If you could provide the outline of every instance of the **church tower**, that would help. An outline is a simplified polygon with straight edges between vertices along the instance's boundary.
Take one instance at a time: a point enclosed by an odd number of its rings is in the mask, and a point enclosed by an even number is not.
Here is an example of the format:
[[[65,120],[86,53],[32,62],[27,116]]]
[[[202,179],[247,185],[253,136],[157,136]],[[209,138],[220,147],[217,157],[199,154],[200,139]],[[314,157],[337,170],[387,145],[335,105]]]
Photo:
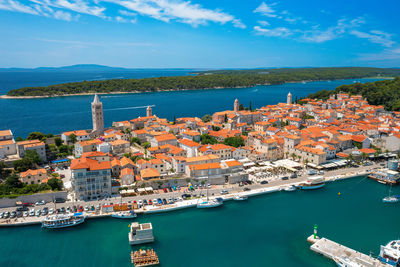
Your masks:
[[[287,103],[288,105],[292,104],[292,94],[289,92],[287,96]]]
[[[237,98],[234,102],[234,112],[238,112],[239,110],[239,102]]]
[[[146,115],[147,117],[151,117],[152,115],[152,109],[149,105],[146,110]]]
[[[93,102],[91,103],[92,115],[93,132],[96,132],[97,135],[103,134],[104,132],[104,128],[103,109],[102,102],[100,102],[97,94],[96,93]]]

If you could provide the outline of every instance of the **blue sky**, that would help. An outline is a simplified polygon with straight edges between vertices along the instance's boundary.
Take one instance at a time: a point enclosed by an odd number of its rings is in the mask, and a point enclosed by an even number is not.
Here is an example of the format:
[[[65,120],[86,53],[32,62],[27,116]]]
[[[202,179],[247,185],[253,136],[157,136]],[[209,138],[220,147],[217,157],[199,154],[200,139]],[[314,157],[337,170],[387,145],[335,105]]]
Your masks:
[[[310,0],[290,0],[270,1],[248,0],[108,0],[0,0],[0,67],[22,67],[59,66],[77,64],[94,64],[138,68],[237,68],[319,66],[361,66],[400,67],[400,22],[399,18],[400,0],[338,0],[332,1]]]

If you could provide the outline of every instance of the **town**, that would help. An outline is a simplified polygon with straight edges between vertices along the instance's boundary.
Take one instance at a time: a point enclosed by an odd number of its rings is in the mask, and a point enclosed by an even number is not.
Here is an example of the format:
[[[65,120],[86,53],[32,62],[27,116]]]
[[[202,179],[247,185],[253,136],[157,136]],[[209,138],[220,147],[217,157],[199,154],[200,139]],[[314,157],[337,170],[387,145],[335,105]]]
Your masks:
[[[233,110],[220,111],[202,118],[192,117],[177,118],[171,121],[157,117],[149,105],[146,110],[146,116],[124,121],[113,122],[112,127],[104,128],[103,105],[96,93],[91,104],[93,130],[77,129],[43,139],[15,141],[11,130],[0,131],[0,157],[5,169],[18,175],[21,183],[29,185],[42,185],[52,180],[63,181],[57,192],[20,196],[15,199],[4,198],[0,202],[2,208],[14,207],[22,202],[43,204],[57,200],[71,202],[88,201],[84,211],[90,212],[90,203],[102,203],[112,198],[142,196],[138,206],[135,200],[135,208],[140,208],[153,203],[151,194],[155,194],[154,205],[171,204],[182,198],[176,197],[182,193],[185,198],[204,196],[204,190],[212,190],[213,194],[227,194],[229,188],[243,191],[275,185],[287,184],[292,181],[303,181],[312,175],[359,175],[363,169],[371,177],[383,183],[394,184],[399,180],[397,157],[400,147],[400,112],[386,112],[382,106],[371,106],[362,96],[343,93],[331,96],[328,100],[302,99],[294,104],[290,92],[286,102],[254,109],[243,107],[237,98],[233,104]],[[70,156],[48,160],[53,146],[74,146]],[[40,159],[40,164],[34,164],[34,168],[21,171],[14,164],[28,155]],[[9,218],[29,216],[28,211],[17,213],[2,212],[1,216],[8,224]],[[158,194],[176,192],[166,201],[157,202]],[[47,207],[45,213],[41,210],[31,212],[30,217],[48,214]],[[103,209],[99,204],[95,209],[93,204],[91,211]],[[192,190],[198,193],[191,195]]]

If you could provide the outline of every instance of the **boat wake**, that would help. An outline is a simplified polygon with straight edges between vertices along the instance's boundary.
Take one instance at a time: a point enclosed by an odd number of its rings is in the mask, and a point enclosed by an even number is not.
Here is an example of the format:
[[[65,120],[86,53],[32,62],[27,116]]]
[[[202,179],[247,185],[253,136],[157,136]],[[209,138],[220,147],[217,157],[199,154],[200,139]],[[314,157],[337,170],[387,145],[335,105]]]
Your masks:
[[[153,107],[155,107],[155,105],[148,105],[144,106],[140,106],[124,107],[118,108],[108,109],[104,109],[104,111],[110,111],[119,110],[123,110],[136,109],[147,108],[148,106]]]

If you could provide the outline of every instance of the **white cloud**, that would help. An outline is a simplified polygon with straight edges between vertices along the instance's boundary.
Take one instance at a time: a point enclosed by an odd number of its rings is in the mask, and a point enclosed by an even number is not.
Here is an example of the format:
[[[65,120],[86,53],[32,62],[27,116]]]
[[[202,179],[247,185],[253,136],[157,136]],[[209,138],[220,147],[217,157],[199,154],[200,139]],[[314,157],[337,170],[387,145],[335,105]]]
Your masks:
[[[72,19],[72,17],[70,13],[58,10],[53,13],[53,17],[60,20],[71,21]]]
[[[376,30],[372,30],[368,32],[364,32],[356,30],[353,30],[349,33],[359,38],[361,38],[368,39],[370,42],[379,44],[386,47],[390,47],[394,45],[396,43],[395,42],[391,40],[391,34],[384,32]]]
[[[271,24],[269,22],[262,20],[256,22],[262,26],[268,26]]]
[[[242,21],[238,19],[234,19],[232,22],[234,26],[234,27],[244,29],[246,28],[246,25],[245,24],[241,22]]]
[[[263,28],[259,26],[254,26],[253,28],[256,34],[259,35],[271,37],[286,37],[292,34],[291,30],[287,28],[283,27],[279,27],[270,29]]]
[[[278,15],[277,16],[276,12],[272,7],[276,5],[278,3],[274,3],[270,4],[269,5],[264,2],[263,2],[252,12],[257,13],[259,13],[264,16],[271,17],[277,17]]]
[[[104,17],[103,13],[105,9],[104,7],[89,4],[87,1],[83,0],[29,0],[32,2],[45,6],[53,7],[62,9],[66,9],[72,11],[83,14],[94,15],[92,16]]]
[[[20,2],[12,0],[0,0],[0,9],[5,10],[18,12],[31,14],[36,15],[38,15],[38,12],[30,6],[22,4]]]

